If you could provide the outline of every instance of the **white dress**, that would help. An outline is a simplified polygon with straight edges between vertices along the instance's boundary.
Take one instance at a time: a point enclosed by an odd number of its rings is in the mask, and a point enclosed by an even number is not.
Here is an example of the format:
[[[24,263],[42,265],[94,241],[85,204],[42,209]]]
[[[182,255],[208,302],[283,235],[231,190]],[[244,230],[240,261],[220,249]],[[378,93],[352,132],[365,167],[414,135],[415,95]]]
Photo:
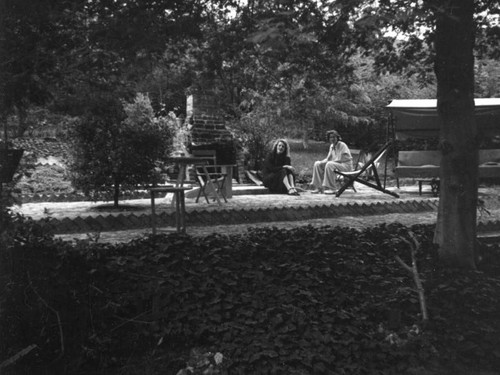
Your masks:
[[[327,158],[324,160],[314,162],[313,171],[312,183],[315,187],[336,190],[338,189],[337,177],[334,171],[336,170],[344,172],[352,171],[353,167],[352,156],[348,147],[344,142],[340,141],[334,145],[330,145],[330,149]]]

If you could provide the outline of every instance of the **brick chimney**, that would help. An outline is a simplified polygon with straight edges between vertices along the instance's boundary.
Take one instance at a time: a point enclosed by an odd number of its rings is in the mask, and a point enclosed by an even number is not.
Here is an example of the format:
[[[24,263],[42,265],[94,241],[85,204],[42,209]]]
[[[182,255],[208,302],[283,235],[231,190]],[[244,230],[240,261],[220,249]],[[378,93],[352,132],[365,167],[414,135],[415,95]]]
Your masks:
[[[187,97],[186,114],[186,119],[187,123],[190,128],[192,144],[196,146],[210,144],[217,144],[227,142],[232,142],[233,137],[228,129],[226,128],[224,119],[220,110],[215,94],[208,92],[191,94]]]
[[[185,121],[190,133],[191,149],[212,149],[216,150],[217,156],[217,162],[223,164],[235,164],[239,167],[233,172],[233,176],[240,181],[244,176],[244,165],[242,153],[236,150],[233,136],[230,131],[226,127],[224,118],[218,100],[217,95],[212,92],[207,91],[193,93],[187,97],[186,108],[186,117]]]

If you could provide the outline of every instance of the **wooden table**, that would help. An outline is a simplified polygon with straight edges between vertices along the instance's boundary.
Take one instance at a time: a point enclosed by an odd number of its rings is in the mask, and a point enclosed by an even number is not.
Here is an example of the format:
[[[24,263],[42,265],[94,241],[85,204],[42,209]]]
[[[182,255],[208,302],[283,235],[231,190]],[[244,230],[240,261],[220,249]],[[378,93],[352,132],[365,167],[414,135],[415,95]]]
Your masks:
[[[186,232],[185,209],[185,191],[191,189],[191,187],[173,186],[160,186],[158,187],[153,187],[149,188],[151,196],[151,205],[152,217],[151,215],[152,234],[155,235],[156,233],[156,223],[155,200],[155,193],[173,193],[175,198],[175,218],[176,228],[177,232],[184,233]]]
[[[179,156],[173,156],[166,159],[167,162],[173,163],[179,166],[179,171],[176,182],[176,186],[182,186],[186,180],[187,172],[187,165],[200,166],[207,165],[212,159],[208,157]]]

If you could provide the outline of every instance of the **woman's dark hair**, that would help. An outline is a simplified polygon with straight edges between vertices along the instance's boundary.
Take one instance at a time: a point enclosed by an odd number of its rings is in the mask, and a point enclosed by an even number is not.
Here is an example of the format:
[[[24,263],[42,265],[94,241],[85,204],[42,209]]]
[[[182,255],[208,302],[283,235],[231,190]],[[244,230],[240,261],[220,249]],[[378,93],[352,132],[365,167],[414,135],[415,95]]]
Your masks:
[[[328,141],[330,137],[330,135],[335,135],[337,137],[338,141],[342,140],[342,138],[339,133],[335,130],[330,130],[326,132],[326,137]]]
[[[288,142],[284,139],[277,139],[273,145],[273,146],[272,150],[274,154],[277,154],[277,147],[280,142],[284,143],[285,147],[285,156],[290,156],[290,148]]]

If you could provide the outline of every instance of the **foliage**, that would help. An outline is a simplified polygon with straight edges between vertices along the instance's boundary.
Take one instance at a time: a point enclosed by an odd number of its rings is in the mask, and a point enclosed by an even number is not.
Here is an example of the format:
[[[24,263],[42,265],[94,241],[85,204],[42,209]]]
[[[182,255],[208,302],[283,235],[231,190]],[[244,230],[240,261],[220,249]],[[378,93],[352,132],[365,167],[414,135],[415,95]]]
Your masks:
[[[102,196],[107,197],[113,197],[115,205],[118,205],[119,188],[132,188],[139,184],[149,184],[157,182],[161,176],[157,164],[172,150],[173,124],[166,118],[155,118],[149,99],[142,94],[138,94],[134,102],[121,104],[114,98],[104,98],[98,97],[84,120],[79,123],[74,129],[75,133],[74,161],[72,168],[74,175],[73,180],[76,186],[82,189],[85,194],[91,194],[94,199]]]
[[[421,244],[418,262],[429,304],[430,325],[421,327],[418,299],[405,272],[394,260],[395,254],[407,261],[409,254],[404,239],[409,228],[399,225],[384,225],[360,231],[344,228],[321,228],[303,227],[292,230],[252,229],[245,235],[231,236],[213,235],[203,238],[176,235],[149,237],[114,246],[81,241],[73,244],[27,235],[34,230],[18,230],[8,246],[1,246],[7,285],[3,293],[1,358],[8,358],[31,343],[38,346],[38,355],[25,357],[13,368],[22,372],[53,373],[123,373],[126,368],[137,367],[137,373],[144,373],[145,360],[151,374],[175,374],[181,369],[216,360],[212,353],[218,353],[225,373],[301,373],[398,374],[416,368],[441,366],[451,371],[450,364],[486,370],[500,366],[496,355],[500,288],[498,248],[485,248],[482,272],[468,272],[441,268],[437,265],[435,248],[432,244],[432,228],[423,225],[411,227]],[[28,224],[17,221],[19,228]]]
[[[3,341],[0,345],[3,359],[14,356],[18,343],[28,342],[36,347],[35,358],[39,356],[54,359],[52,373],[62,373],[61,360],[65,355],[81,349],[73,338],[81,334],[82,327],[88,328],[84,319],[86,311],[80,309],[83,295],[78,293],[84,290],[83,285],[88,285],[86,279],[88,272],[85,264],[72,263],[75,259],[68,250],[72,248],[65,243],[55,242],[45,227],[5,210],[3,214],[3,223],[0,240],[1,255],[1,289],[0,302],[2,306],[13,306],[9,315],[2,308],[1,325],[2,336],[11,338]],[[46,373],[36,359],[28,364],[35,373]],[[19,294],[20,287],[24,288],[23,294]],[[41,326],[48,328],[40,331]],[[53,277],[58,280],[55,284]]]
[[[326,142],[310,141],[306,149],[300,140],[288,139],[287,140],[290,146],[291,160],[296,172],[296,183],[302,183],[311,182],[312,176],[312,167],[315,161],[324,159],[328,153],[329,143]]]
[[[248,92],[248,106],[253,106],[254,110],[242,115],[240,119],[235,121],[230,124],[231,129],[236,133],[236,137],[243,147],[245,158],[245,162],[249,169],[254,170],[261,170],[264,160],[268,153],[272,142],[282,134],[282,122],[279,115],[279,109],[273,105],[274,103],[268,97],[262,96],[255,92]]]
[[[11,138],[32,137],[38,137],[66,139],[68,130],[78,118],[52,111],[52,110],[47,107],[43,106],[32,106],[25,107],[23,117],[22,119],[19,113],[13,114],[7,118],[7,128],[11,134]]]
[[[65,166],[56,164],[45,164],[43,165],[39,165],[30,170],[25,171],[22,177],[18,182],[16,186],[23,194],[51,194],[74,193],[75,191],[68,178],[68,174]]]
[[[341,132],[344,140],[352,147],[367,149],[371,146],[377,148],[386,135],[381,126],[373,121],[373,117],[376,112],[371,104],[373,100],[363,90],[355,85],[348,89],[329,89],[305,76],[302,77],[295,76],[294,78],[275,85],[264,94],[253,91],[247,91],[241,94],[243,99],[240,105],[242,112],[241,116],[233,121],[231,127],[237,131],[251,159],[248,163],[251,169],[259,169],[260,162],[265,156],[272,141],[279,137],[302,138],[306,148],[310,136],[320,140],[324,140],[325,130],[336,129]]]
[[[151,93],[154,108],[166,103],[167,111],[183,109],[184,90],[191,85],[214,85],[228,106],[226,111],[232,116],[243,99],[241,93],[245,90],[254,90],[263,95],[276,84],[299,82],[305,78],[328,88],[349,87],[352,83],[359,84],[353,76],[354,57],[360,53],[374,58],[374,68],[379,72],[392,72],[417,78],[424,84],[432,81],[432,37],[434,21],[432,1],[416,1],[404,0],[375,2],[370,0],[348,1],[344,0],[311,2],[293,1],[270,2],[210,1],[205,2],[176,0],[146,1],[130,1],[126,3],[47,1],[7,0],[2,3],[0,26],[5,37],[0,45],[1,55],[11,57],[2,61],[2,92],[5,106],[23,108],[32,103],[53,102],[59,110],[76,113],[86,95],[96,90],[116,92],[132,90]],[[498,54],[498,26],[495,22],[496,2],[477,1],[476,6],[477,56],[493,60]]]
[[[333,115],[319,119],[326,126],[336,122],[363,133],[359,147],[379,141],[376,133],[381,124],[373,115],[380,113],[375,105],[366,105],[370,97],[362,91],[360,81],[354,75],[353,57],[360,53],[364,56],[373,56],[373,68],[378,74],[393,73],[415,78],[423,85],[434,84],[433,67],[439,79],[439,112],[453,105],[442,106],[444,92],[474,97],[473,51],[484,60],[494,61],[499,53],[498,0],[460,2],[428,0],[339,0],[307,1],[291,0],[274,2],[254,1],[187,1],[175,0],[111,2],[107,1],[21,1],[5,0],[0,5],[0,51],[2,57],[0,73],[0,121],[15,110],[22,124],[26,116],[25,109],[31,103],[43,104],[53,100],[54,108],[73,114],[87,108],[88,99],[99,95],[124,99],[137,89],[158,93],[156,103],[165,105],[163,92],[173,99],[169,106],[178,107],[183,86],[210,88],[227,104],[228,116],[237,117],[244,92],[252,92],[279,105],[270,112],[282,112],[285,127],[308,129],[315,112]],[[128,153],[102,141],[97,145],[113,159],[107,165],[85,165],[80,157],[77,164],[95,174],[86,181],[78,180],[89,192],[106,191],[118,205],[119,185],[138,181],[129,181],[114,169]],[[447,153],[443,159],[442,174],[456,178],[470,174],[465,184],[469,195],[474,196],[477,170],[474,162],[466,173],[446,169],[453,154]],[[468,266],[473,266],[471,245],[474,241],[452,236],[457,239],[448,252],[456,255],[456,250],[468,245]],[[448,201],[469,205],[477,200],[444,199],[452,195],[444,179],[441,203],[449,209],[454,209]],[[257,140],[254,166],[258,168],[267,139]],[[331,93],[334,104],[318,102],[314,93]],[[472,160],[466,148],[456,142],[455,147],[463,159]],[[480,83],[487,88],[475,92],[494,93],[494,84],[487,84],[483,76]],[[468,130],[462,115],[449,122]],[[472,221],[473,206],[457,211],[470,213],[459,217]],[[109,125],[116,127],[121,120],[117,110]],[[270,119],[256,114],[255,122],[261,125]],[[468,144],[472,136],[461,136],[461,142]],[[472,109],[458,103],[457,108],[468,108],[468,115],[472,117]],[[345,105],[354,108],[352,113],[341,109]],[[458,26],[450,26],[456,19],[464,21]],[[494,75],[496,68],[487,70],[486,75]],[[450,9],[456,17],[445,17]],[[463,17],[456,16],[459,9],[464,10]],[[452,228],[449,233],[466,233]],[[465,33],[453,42],[459,31]],[[456,110],[450,110],[448,115],[455,116]],[[459,57],[466,57],[463,62],[457,63]],[[447,229],[436,232],[448,235]],[[438,236],[441,244],[447,243]]]
[[[497,61],[489,59],[477,59],[475,67],[475,80],[477,97],[484,98],[492,98],[500,96],[500,67]]]
[[[6,92],[15,92],[9,105],[18,107],[19,120],[30,103],[49,102],[54,110],[80,116],[96,91],[126,98],[132,91],[149,92],[155,112],[162,107],[179,115],[185,110],[185,89],[191,86],[210,86],[221,98],[229,117],[238,119],[251,96],[259,95],[275,107],[267,109],[280,114],[281,133],[307,134],[313,125],[320,129],[339,126],[357,133],[360,129],[366,133],[362,140],[353,142],[359,148],[377,141],[385,120],[384,107],[391,98],[436,96],[431,62],[433,52],[429,42],[432,35],[433,16],[427,3],[402,0],[393,2],[383,1],[378,6],[371,1],[275,2],[223,2],[169,1],[110,3],[105,2],[63,1],[36,3],[7,1],[1,24],[8,33],[1,46],[12,59],[4,62]],[[477,2],[478,56],[487,60],[495,56],[499,29],[494,23],[494,3]],[[478,93],[493,94],[495,63],[486,68],[479,67]],[[369,70],[370,77],[359,75],[360,60]],[[419,86],[430,86],[421,96]],[[397,72],[376,77],[372,72],[383,73]],[[23,23],[23,29],[9,26]],[[21,66],[25,74],[16,74]],[[322,134],[313,134],[318,140]]]
[[[44,103],[49,97],[50,78],[55,67],[55,57],[51,52],[54,40],[53,35],[45,26],[49,22],[53,8],[58,6],[51,6],[50,1],[40,1],[35,4],[28,1],[1,1],[0,6],[0,33],[2,37],[0,41],[0,104],[0,112],[2,119],[16,108],[22,111],[28,103]]]

